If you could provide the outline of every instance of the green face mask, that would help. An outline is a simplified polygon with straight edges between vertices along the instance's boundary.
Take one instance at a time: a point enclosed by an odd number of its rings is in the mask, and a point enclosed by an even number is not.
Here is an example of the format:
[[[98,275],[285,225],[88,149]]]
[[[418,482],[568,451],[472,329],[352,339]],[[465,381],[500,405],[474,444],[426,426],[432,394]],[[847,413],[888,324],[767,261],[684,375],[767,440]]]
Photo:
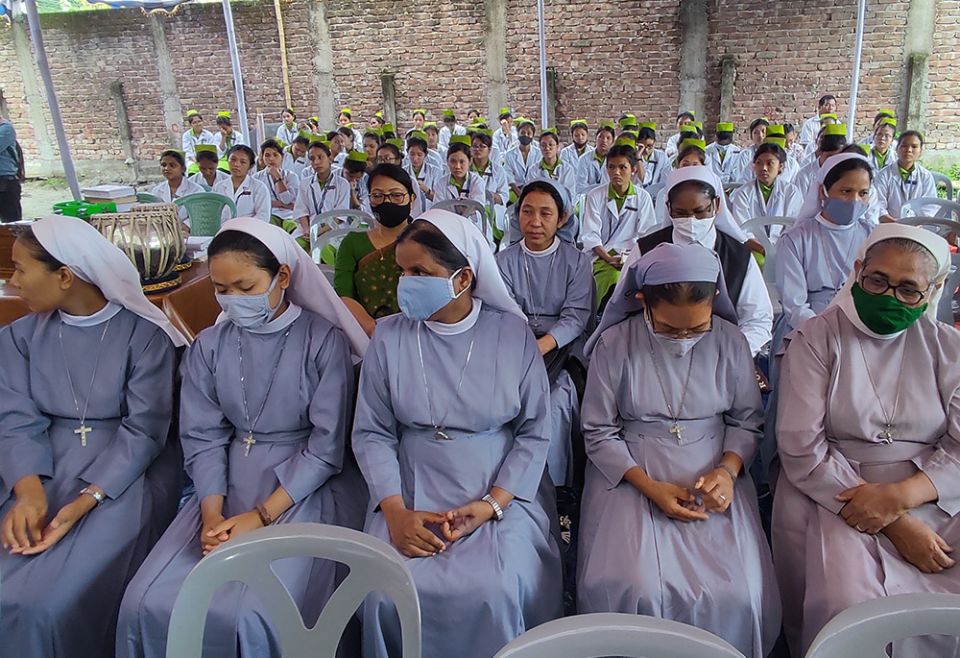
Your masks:
[[[908,328],[922,316],[927,308],[927,303],[917,307],[911,307],[892,296],[871,294],[863,290],[856,282],[852,288],[852,295],[857,313],[867,328],[880,335],[887,335],[899,332]]]

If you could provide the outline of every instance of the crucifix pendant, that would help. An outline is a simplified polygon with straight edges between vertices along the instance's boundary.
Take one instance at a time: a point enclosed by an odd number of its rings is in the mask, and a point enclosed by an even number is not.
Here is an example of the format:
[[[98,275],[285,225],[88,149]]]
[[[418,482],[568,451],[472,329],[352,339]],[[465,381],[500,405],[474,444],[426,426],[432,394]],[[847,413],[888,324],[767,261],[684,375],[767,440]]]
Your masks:
[[[436,427],[434,434],[434,438],[438,440],[450,440],[450,437],[446,433],[442,427]]]
[[[250,448],[257,442],[254,438],[252,433],[250,433],[241,441],[244,445],[244,455],[245,457],[249,456]]]
[[[885,424],[883,430],[879,433],[877,438],[881,441],[885,443],[892,443],[895,436],[893,425],[889,424]]]
[[[81,446],[86,448],[87,442],[87,434],[93,431],[92,429],[81,422],[81,424],[73,433],[80,436]]]
[[[674,435],[678,443],[682,443],[683,438],[682,433],[683,433],[683,429],[679,422],[675,422],[668,431]]]

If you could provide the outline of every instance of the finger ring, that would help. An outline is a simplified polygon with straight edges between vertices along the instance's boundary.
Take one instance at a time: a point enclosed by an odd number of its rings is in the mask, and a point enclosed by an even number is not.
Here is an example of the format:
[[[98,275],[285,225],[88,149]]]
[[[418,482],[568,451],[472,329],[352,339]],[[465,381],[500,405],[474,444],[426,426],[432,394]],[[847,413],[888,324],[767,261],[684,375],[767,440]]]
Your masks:
[[[863,528],[859,525],[858,525],[854,528],[859,532],[863,532]]]
[[[719,498],[721,501],[722,502],[726,502],[726,497],[720,493]]]

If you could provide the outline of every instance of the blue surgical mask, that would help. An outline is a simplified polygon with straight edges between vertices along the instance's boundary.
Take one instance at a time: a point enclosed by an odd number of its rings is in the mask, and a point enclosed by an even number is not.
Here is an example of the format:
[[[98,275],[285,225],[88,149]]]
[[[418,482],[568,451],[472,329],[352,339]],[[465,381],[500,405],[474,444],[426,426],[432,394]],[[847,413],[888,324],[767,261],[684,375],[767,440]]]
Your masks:
[[[398,304],[403,314],[410,319],[419,320],[427,320],[453,300],[467,291],[466,287],[457,294],[454,289],[453,280],[463,269],[459,269],[449,277],[415,276],[401,276],[397,290]]]
[[[862,218],[869,208],[869,204],[860,200],[850,201],[826,197],[823,201],[822,207],[824,214],[828,216],[831,221],[838,225],[844,226],[852,224]]]
[[[243,329],[256,329],[262,327],[268,323],[279,308],[283,300],[283,294],[275,307],[271,307],[268,296],[275,290],[278,280],[276,276],[265,293],[256,295],[233,295],[215,294],[216,298],[224,313],[234,324]]]

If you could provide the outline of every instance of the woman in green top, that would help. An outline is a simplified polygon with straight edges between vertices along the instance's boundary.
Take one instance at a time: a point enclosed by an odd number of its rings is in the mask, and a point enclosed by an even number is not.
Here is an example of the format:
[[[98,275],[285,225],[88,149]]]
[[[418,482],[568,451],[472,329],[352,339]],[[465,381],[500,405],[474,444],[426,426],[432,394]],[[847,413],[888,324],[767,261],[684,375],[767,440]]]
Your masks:
[[[349,233],[342,241],[336,253],[334,280],[334,288],[368,334],[372,335],[377,319],[399,312],[396,294],[400,273],[395,260],[395,242],[398,235],[409,222],[416,194],[409,174],[400,167],[392,164],[379,164],[368,177],[369,200],[375,221],[372,227],[366,231]]]

